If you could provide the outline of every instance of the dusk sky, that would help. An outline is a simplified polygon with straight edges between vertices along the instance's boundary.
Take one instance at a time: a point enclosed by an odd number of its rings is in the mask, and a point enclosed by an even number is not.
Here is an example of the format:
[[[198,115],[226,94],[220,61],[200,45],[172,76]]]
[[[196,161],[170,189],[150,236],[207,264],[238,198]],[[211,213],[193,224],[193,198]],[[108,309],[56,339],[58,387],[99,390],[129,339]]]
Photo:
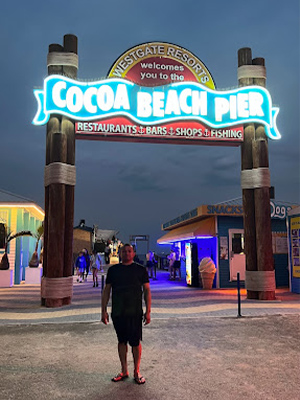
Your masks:
[[[12,0],[2,4],[0,20],[1,76],[1,157],[0,161],[1,175],[0,189],[26,197],[44,207],[45,126],[33,126],[32,121],[38,107],[32,89],[41,87],[47,75],[47,56],[49,43],[63,43],[63,35],[71,33],[78,36],[79,80],[95,80],[105,78],[111,66],[118,57],[133,46],[146,42],[156,41],[173,43],[192,52],[206,65],[214,80],[218,90],[237,88],[237,51],[243,47],[251,47],[253,57],[265,57],[267,73],[267,86],[274,104],[280,108],[277,124],[282,137],[279,141],[269,141],[271,183],[275,188],[275,201],[299,203],[299,136],[299,0],[253,0],[247,3],[236,0],[185,1],[155,0],[150,2],[133,0],[125,1],[55,0],[44,1],[30,0],[23,2]],[[119,229],[119,237],[124,241],[134,234],[150,235],[151,248],[156,250],[156,240],[163,235],[160,225],[202,204],[213,204],[241,197],[240,174],[241,169],[240,148],[219,146],[124,143],[97,141],[76,141],[77,182],[75,192],[75,226],[83,218],[89,226],[96,224],[100,229]]]

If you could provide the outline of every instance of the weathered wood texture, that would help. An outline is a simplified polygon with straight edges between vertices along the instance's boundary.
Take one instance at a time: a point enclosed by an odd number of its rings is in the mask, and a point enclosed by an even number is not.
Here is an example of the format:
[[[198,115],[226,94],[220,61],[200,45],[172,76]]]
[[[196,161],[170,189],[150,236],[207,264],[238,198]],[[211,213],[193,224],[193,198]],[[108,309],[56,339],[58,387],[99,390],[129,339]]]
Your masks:
[[[270,207],[270,192],[269,187],[263,187],[254,189],[243,189],[244,228],[245,240],[246,270],[251,271],[272,271],[274,267],[272,248],[272,237]],[[263,125],[250,124],[245,126],[245,140],[241,148],[241,164],[242,170],[262,167],[269,168],[268,153],[268,143]],[[265,62],[263,58],[256,58],[252,60],[251,49],[247,48],[239,49],[238,56],[238,66],[247,65],[257,65],[264,66]],[[275,291],[269,291],[263,292],[259,291],[247,290],[247,297],[248,299],[271,300],[275,299]],[[244,78],[239,80],[239,86],[252,85],[265,86],[266,79],[262,77],[260,78]]]
[[[45,188],[45,229],[43,275],[48,278],[56,278],[72,276],[73,258],[72,246],[73,236],[74,196],[74,187],[58,183],[54,183]],[[47,125],[46,150],[46,166],[56,161],[75,165],[75,143],[74,124],[66,118],[56,115],[51,115],[50,119]],[[64,46],[57,44],[51,44],[49,47],[49,53],[54,52],[73,52],[77,53],[77,38],[73,35],[66,35],[64,38]],[[48,75],[55,74],[67,75],[72,78],[76,78],[78,70],[74,67],[68,67],[60,65],[48,66]],[[49,307],[60,307],[71,302],[71,296],[57,299],[41,299],[42,305]]]
[[[75,187],[70,185],[65,185],[65,226],[64,249],[64,263],[63,276],[71,276],[73,269],[73,237],[74,215],[74,197]],[[66,160],[67,164],[75,165],[75,129],[74,122],[64,117],[62,118],[62,130],[66,136],[67,156]],[[77,37],[73,35],[64,35],[64,51],[77,54]],[[63,66],[63,74],[74,79],[77,77],[77,68],[70,66]],[[62,303],[67,304],[71,303],[71,298],[64,298]]]
[[[272,271],[274,270],[274,262],[272,246],[272,233],[270,209],[270,188],[268,187],[254,189],[255,209],[256,232],[257,254],[257,270]],[[253,167],[256,168],[262,167],[269,168],[268,143],[264,127],[263,125],[256,125],[255,134],[255,140],[253,143]],[[273,291],[262,291],[258,292],[258,300],[275,300],[275,290]],[[266,81],[264,78],[254,78],[254,84],[256,85],[265,87]],[[256,58],[252,61],[254,65],[258,65],[265,66],[265,62],[264,58]],[[274,287],[275,285],[275,275],[274,277]]]
[[[254,189],[243,189],[242,192],[243,209],[244,233],[245,244],[246,266],[246,271],[257,271],[256,231],[255,226],[255,212]],[[244,141],[241,146],[241,170],[251,170],[253,166],[252,143],[255,136],[255,127],[253,123],[249,124],[246,124],[244,128]],[[238,66],[248,65],[252,65],[252,52],[250,48],[243,48],[238,51]],[[253,85],[253,78],[243,78],[239,80],[239,86]],[[258,292],[247,290],[247,299],[258,299]]]

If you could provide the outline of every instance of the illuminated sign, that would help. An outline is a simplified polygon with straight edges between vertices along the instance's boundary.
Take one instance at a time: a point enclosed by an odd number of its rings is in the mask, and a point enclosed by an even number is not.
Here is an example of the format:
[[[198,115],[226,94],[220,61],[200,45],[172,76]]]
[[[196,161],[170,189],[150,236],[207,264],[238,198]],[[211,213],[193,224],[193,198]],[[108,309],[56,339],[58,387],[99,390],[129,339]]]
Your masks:
[[[272,201],[270,201],[271,209],[271,218],[285,219],[287,216],[287,212],[293,207],[289,206],[279,205],[275,203]]]
[[[264,124],[268,138],[279,139],[280,135],[276,126],[276,119],[279,109],[272,107],[271,97],[265,88],[257,86],[243,87],[228,91],[218,91],[212,90],[196,82],[188,82],[172,83],[168,85],[151,87],[141,86],[124,79],[111,79],[88,83],[76,81],[60,75],[51,75],[45,79],[43,90],[34,90],[38,103],[38,111],[33,121],[36,126],[46,124],[51,114],[60,114],[76,121],[90,121],[113,117],[123,116],[142,126],[152,126],[175,121],[194,120],[209,126],[218,132],[227,127],[253,122]]]
[[[211,89],[216,88],[212,76],[202,61],[188,50],[173,44],[161,42],[151,42],[138,45],[128,50],[115,61],[108,74],[108,78],[123,78],[142,86],[160,86],[183,81],[197,82]],[[124,117],[98,121],[87,124],[75,123],[75,132],[78,139],[90,139],[111,140],[159,143],[190,144],[203,143],[211,144],[224,142],[228,145],[240,145],[244,138],[243,126],[236,126],[221,130],[213,129],[195,120],[174,121],[157,125],[151,125],[145,126],[136,124],[129,119]]]
[[[62,114],[75,121],[75,134],[77,139],[86,139],[185,144],[213,144],[240,145],[244,140],[244,124],[253,122],[264,125],[268,138],[279,139],[280,135],[276,126],[276,118],[279,110],[273,107],[270,95],[266,89],[254,86],[225,91],[215,91],[214,81],[209,71],[203,62],[188,50],[173,44],[161,42],[149,42],[132,47],[121,55],[113,64],[108,73],[108,79],[96,82],[78,82],[59,75],[49,76],[44,82],[44,90],[35,90],[34,93],[38,102],[38,111],[33,121],[36,126],[46,124],[51,114]]]
[[[185,250],[186,268],[186,283],[189,285],[191,285],[192,281],[192,267],[191,248],[191,243],[185,243]]]
[[[172,229],[176,226],[184,225],[192,222],[201,218],[202,217],[215,215],[220,216],[243,216],[243,205],[234,204],[220,204],[218,205],[203,205],[196,208],[182,215],[167,222],[162,225],[162,230],[167,230]],[[271,217],[273,219],[285,219],[287,216],[288,210],[292,209],[295,206],[287,206],[282,204],[280,205],[270,201]]]
[[[108,78],[125,78],[137,84],[144,86],[160,86],[175,82],[192,81],[201,83],[211,89],[215,88],[213,78],[203,62],[188,50],[176,45],[162,42],[151,42],[138,45],[128,50],[115,61],[108,74]]]
[[[111,118],[104,120],[89,122],[77,122],[75,125],[75,131],[77,139],[89,139],[102,138],[102,140],[120,140],[118,141],[129,140],[139,142],[187,144],[188,143],[206,142],[211,144],[225,142],[229,145],[239,145],[244,139],[244,130],[242,125],[232,127],[223,129],[213,129],[196,121],[173,122],[157,125],[150,125],[148,126],[138,125],[123,116],[118,118]]]

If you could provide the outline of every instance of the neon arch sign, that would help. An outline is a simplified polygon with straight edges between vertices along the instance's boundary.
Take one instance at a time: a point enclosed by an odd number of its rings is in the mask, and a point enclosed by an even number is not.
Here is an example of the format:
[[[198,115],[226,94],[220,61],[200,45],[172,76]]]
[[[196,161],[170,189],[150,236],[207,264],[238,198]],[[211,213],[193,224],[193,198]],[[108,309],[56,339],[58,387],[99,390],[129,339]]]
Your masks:
[[[107,79],[95,82],[81,82],[58,75],[51,75],[45,79],[43,89],[33,91],[38,103],[38,110],[33,121],[33,125],[43,125],[47,123],[51,114],[60,114],[76,121],[88,121],[99,120],[107,118],[124,116],[138,124],[145,125],[157,125],[173,121],[196,120],[216,129],[248,123],[259,123],[265,125],[266,135],[271,139],[280,139],[281,136],[276,125],[276,119],[279,111],[278,107],[273,107],[270,94],[265,88],[258,86],[243,87],[227,91],[219,91],[213,90],[197,82],[186,82],[172,83],[167,85],[151,87],[138,85],[125,79]]]

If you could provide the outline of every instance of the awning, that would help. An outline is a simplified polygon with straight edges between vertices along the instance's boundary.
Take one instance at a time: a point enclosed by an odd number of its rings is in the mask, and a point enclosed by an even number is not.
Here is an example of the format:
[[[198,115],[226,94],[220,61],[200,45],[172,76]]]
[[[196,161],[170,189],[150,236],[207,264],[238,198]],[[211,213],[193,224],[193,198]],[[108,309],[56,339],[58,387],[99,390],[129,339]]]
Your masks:
[[[197,222],[196,222],[180,227],[174,229],[170,231],[157,240],[157,244],[167,244],[179,241],[199,238],[200,237],[212,236],[216,236],[216,230],[215,217],[210,217]]]
[[[97,229],[96,232],[96,241],[104,241],[111,240],[113,236],[115,236],[117,235],[119,231],[115,230],[109,230]]]

